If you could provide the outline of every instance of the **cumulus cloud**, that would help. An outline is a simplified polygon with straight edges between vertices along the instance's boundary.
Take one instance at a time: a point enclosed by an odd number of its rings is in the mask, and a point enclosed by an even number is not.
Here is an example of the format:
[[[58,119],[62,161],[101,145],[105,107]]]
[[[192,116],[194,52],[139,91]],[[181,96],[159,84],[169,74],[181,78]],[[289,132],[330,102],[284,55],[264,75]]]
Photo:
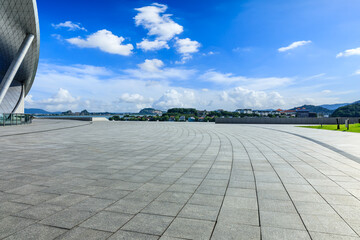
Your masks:
[[[327,94],[329,94],[333,92],[330,90],[323,90],[322,93]]]
[[[158,100],[154,102],[153,106],[160,109],[166,109],[180,107],[191,107],[195,106],[195,100],[196,100],[194,91],[186,90],[185,90],[181,92],[174,89],[170,89],[165,92]]]
[[[74,109],[78,108],[80,101],[80,97],[73,97],[68,90],[61,88],[51,97],[46,99],[35,101],[37,100],[33,100],[33,96],[32,95],[28,95],[25,100],[26,104],[27,105],[32,106],[36,106],[45,109],[49,111],[64,111],[64,109],[68,110],[69,109]]]
[[[153,98],[147,98],[141,95],[136,93],[132,94],[128,93],[125,93],[120,96],[119,101],[121,103],[125,103],[134,104],[138,111],[139,110],[143,108],[150,107],[151,107],[152,102],[154,101]]]
[[[203,73],[196,70],[182,67],[172,68],[160,67],[161,63],[151,58],[148,62],[158,67],[159,71],[149,68],[150,72],[140,67],[135,69],[125,69],[116,71],[111,71],[103,67],[84,65],[72,65],[68,66],[52,64],[48,62],[40,62],[35,82],[26,100],[26,107],[40,108],[50,111],[64,111],[68,110],[79,111],[85,109],[89,111],[136,112],[143,107],[155,107],[163,110],[174,107],[193,107],[199,109],[213,110],[221,108],[229,110],[248,107],[261,109],[291,107],[306,103],[310,103],[309,96],[315,96],[325,88],[310,90],[308,88],[291,92],[291,88],[287,88],[282,92],[278,90],[267,90],[270,86],[264,86],[270,78],[261,79],[241,77],[231,74],[223,74],[213,71],[222,81],[233,80],[232,85],[220,84],[215,87],[199,82],[199,87],[179,87],[179,80],[205,81],[201,78]],[[324,94],[312,100],[312,103],[322,103],[331,98],[334,93],[328,95]],[[254,86],[262,81],[260,87]]]
[[[80,23],[75,23],[71,21],[65,21],[65,22],[57,24],[52,24],[52,26],[56,29],[63,28],[67,28],[69,32],[70,31],[74,31],[79,30],[88,31],[83,27],[82,27]]]
[[[168,49],[170,48],[167,42],[168,41],[158,40],[150,41],[146,39],[143,39],[143,41],[139,43],[135,44],[137,45],[137,48],[142,49],[144,51],[148,51],[157,50],[165,48]]]
[[[181,54],[182,56],[182,62],[183,62],[191,58],[192,56],[191,54],[198,52],[201,45],[199,42],[195,41],[193,41],[189,38],[181,39],[177,38],[176,40],[176,44],[175,44],[177,52]]]
[[[282,47],[278,49],[279,52],[283,52],[291,50],[299,47],[302,46],[306,45],[311,43],[313,41],[297,41],[290,44],[290,45],[286,47]]]
[[[246,89],[241,87],[237,87],[227,91],[223,91],[221,96],[223,101],[228,102],[232,102],[236,106],[240,108],[250,108],[254,109],[273,108],[284,106],[285,104],[284,98],[277,92],[253,91],[255,90]]]
[[[90,35],[85,39],[79,37],[67,39],[68,42],[81,48],[97,48],[104,52],[126,56],[131,55],[133,48],[134,48],[132,44],[123,44],[124,40],[124,37],[114,35],[112,32],[105,29],[96,32]]]
[[[157,59],[151,59],[153,60],[146,59],[144,63],[143,63],[137,65],[143,70],[147,72],[159,72],[161,67],[165,66],[164,65],[164,64],[161,60]]]
[[[148,30],[148,36],[155,36],[157,40],[163,40],[167,41],[173,38],[174,36],[183,32],[183,27],[175,22],[170,18],[173,15],[169,14],[163,14],[167,10],[167,6],[163,4],[153,3],[152,5],[134,9],[139,13],[134,17],[136,26],[142,26]]]
[[[356,55],[360,55],[360,47],[358,48],[345,50],[344,52],[341,52],[336,56],[337,58],[342,57],[347,57]]]
[[[229,85],[240,84],[247,88],[258,90],[263,90],[272,89],[272,88],[285,86],[293,82],[293,79],[289,78],[270,77],[264,78],[251,78],[240,76],[236,76],[231,73],[224,73],[218,72],[214,70],[209,70],[200,76],[200,79],[204,81],[211,82],[215,83],[219,85]]]
[[[357,69],[353,75],[360,75],[360,69],[358,71]]]

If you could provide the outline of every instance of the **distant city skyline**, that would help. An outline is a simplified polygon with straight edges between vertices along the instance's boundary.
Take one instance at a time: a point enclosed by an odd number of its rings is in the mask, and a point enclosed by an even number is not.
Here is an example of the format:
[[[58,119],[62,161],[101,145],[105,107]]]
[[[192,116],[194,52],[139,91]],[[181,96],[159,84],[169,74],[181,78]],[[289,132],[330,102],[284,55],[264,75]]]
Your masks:
[[[59,2],[38,0],[41,41],[39,69],[32,88],[26,100],[25,108],[39,108],[51,111],[82,110],[120,112],[136,112],[145,107],[151,107],[163,110],[175,107],[190,107],[209,110],[222,109],[233,111],[240,108],[263,109],[289,108],[306,104],[316,105],[351,102],[360,100],[360,33],[357,29],[360,25],[360,3],[354,0],[336,1],[315,0],[291,1],[280,0],[270,1],[263,0],[241,1],[236,0],[220,1],[211,0],[187,1],[110,0],[101,2],[93,0],[63,1]]]

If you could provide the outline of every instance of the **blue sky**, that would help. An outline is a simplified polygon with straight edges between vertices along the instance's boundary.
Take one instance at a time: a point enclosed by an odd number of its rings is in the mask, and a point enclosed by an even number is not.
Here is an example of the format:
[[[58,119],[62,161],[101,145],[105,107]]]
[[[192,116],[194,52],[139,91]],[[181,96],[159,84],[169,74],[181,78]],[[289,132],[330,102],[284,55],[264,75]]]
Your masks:
[[[288,108],[305,104],[316,104],[351,102],[359,100],[360,86],[360,2],[353,0],[338,1],[334,0],[271,0],[259,0],[243,1],[235,0],[217,1],[211,0],[191,1],[185,0],[179,1],[113,0],[99,1],[95,0],[55,1],[38,0],[41,35],[41,51],[38,72],[32,89],[26,100],[26,107],[39,107],[51,111],[79,110],[86,109],[90,111],[137,111],[145,107],[153,107],[164,110],[173,107],[193,107],[210,110],[220,108],[230,110],[241,108],[263,109],[272,108]]]

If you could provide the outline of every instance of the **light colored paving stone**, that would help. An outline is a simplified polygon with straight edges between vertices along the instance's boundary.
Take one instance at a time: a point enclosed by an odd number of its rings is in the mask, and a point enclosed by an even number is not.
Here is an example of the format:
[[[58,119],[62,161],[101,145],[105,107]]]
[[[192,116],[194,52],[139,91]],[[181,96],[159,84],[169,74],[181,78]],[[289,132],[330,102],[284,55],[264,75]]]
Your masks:
[[[41,221],[40,223],[46,225],[62,228],[70,229],[74,227],[79,224],[93,215],[93,213],[89,211],[78,210],[72,209],[66,209],[48,217]]]
[[[305,230],[305,228],[298,214],[293,213],[273,212],[260,211],[260,215],[261,223],[262,226],[275,227],[279,228],[294,229]]]
[[[260,239],[260,231],[263,239],[308,239],[306,229],[310,231],[312,239],[347,239],[360,238],[360,164],[352,157],[333,148],[338,146],[339,139],[345,140],[347,135],[353,144],[360,141],[360,135],[283,126],[257,125],[226,125],[182,123],[122,122],[98,122],[90,124],[84,122],[53,120],[36,120],[31,125],[5,128],[1,129],[2,148],[0,162],[0,238],[10,235],[30,233],[39,239],[43,236],[55,236],[59,228],[64,232],[61,237],[80,239],[102,238],[121,239],[209,239],[211,235],[215,239]],[[360,158],[360,152],[344,147],[353,156]],[[61,130],[52,131],[60,126]]]
[[[133,217],[133,215],[120,213],[104,211],[101,212],[93,216],[84,222],[79,226],[83,227],[98,230],[111,232],[115,232],[119,229]]]
[[[17,232],[6,239],[7,240],[16,240],[20,239],[35,240],[44,240],[53,239],[57,237],[66,232],[66,230],[58,228],[43,225],[39,224],[34,224],[22,230]]]
[[[211,239],[216,240],[228,239],[229,240],[260,240],[260,227],[245,225],[238,224],[234,223],[222,222],[218,222],[215,228],[213,235]]]
[[[75,240],[79,239],[96,240],[104,240],[108,238],[111,234],[111,233],[84,228],[78,227],[75,228],[69,231],[57,238],[59,240]]]
[[[4,238],[11,235],[20,230],[23,229],[32,224],[36,221],[29,219],[24,218],[9,216],[6,217],[0,220],[0,239]]]
[[[186,204],[179,214],[178,216],[180,217],[196,219],[214,221],[216,221],[219,212],[219,208],[218,207],[206,206],[190,204]]]
[[[165,231],[172,221],[173,217],[155,215],[147,214],[140,214],[142,213],[138,214],[120,229],[124,230],[154,235],[162,235],[164,231]]]
[[[196,239],[200,240],[205,239],[209,239],[210,237],[215,223],[213,222],[208,221],[191,219],[181,218],[177,217],[171,224],[164,234],[164,236],[176,237],[181,238],[192,239]]]
[[[327,233],[331,233],[339,235],[356,236],[358,235],[339,217],[337,216],[326,216],[308,215],[304,215],[303,213],[302,217],[306,226],[309,231]]]
[[[131,232],[120,230],[110,237],[109,240],[129,240],[127,239],[136,240],[156,240],[160,238],[157,236],[147,234],[137,233],[135,232]]]
[[[309,240],[311,239],[307,231],[301,230],[297,230],[281,228],[267,227],[263,227],[261,228],[262,238],[264,240],[285,240],[292,239],[305,240]]]
[[[176,216],[180,211],[183,206],[183,204],[168,202],[158,201],[154,201],[143,209],[141,212],[144,213],[160,215],[171,216]]]

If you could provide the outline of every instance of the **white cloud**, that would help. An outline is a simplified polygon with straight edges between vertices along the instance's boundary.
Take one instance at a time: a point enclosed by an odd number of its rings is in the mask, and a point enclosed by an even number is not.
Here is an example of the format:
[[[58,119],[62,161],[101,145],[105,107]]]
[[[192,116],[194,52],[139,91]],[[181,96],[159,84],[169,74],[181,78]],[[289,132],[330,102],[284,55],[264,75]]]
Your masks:
[[[355,72],[353,75],[360,75],[360,69],[356,71]]]
[[[299,47],[305,45],[309,44],[313,41],[297,41],[295,42],[294,42],[288,46],[286,47],[282,47],[278,49],[279,52],[283,52],[291,50]]]
[[[271,92],[257,91],[246,89],[241,87],[237,87],[227,91],[223,91],[222,96],[221,94],[222,99],[226,102],[231,102],[239,108],[249,108],[256,109],[273,108],[277,108],[285,105],[284,98],[277,92]]]
[[[236,76],[231,73],[221,73],[213,70],[209,70],[200,76],[200,79],[204,81],[211,82],[215,83],[219,85],[235,85],[233,84],[241,85],[247,88],[251,89],[260,90],[264,90],[271,89],[288,85],[294,80],[290,78],[269,77],[265,78],[251,78],[240,76]]]
[[[153,106],[156,108],[165,110],[166,109],[178,107],[194,107],[196,102],[195,94],[193,91],[185,90],[181,92],[174,89],[170,89],[165,92],[158,100],[154,102]]]
[[[157,40],[163,40],[167,41],[173,38],[174,36],[183,32],[183,27],[175,22],[170,18],[173,15],[169,14],[163,14],[167,10],[167,6],[162,4],[153,3],[151,6],[147,6],[140,8],[134,9],[139,12],[134,18],[136,26],[142,26],[149,31],[148,34],[150,36],[155,36]]]
[[[125,56],[129,56],[132,52],[133,48],[134,48],[132,44],[122,44],[125,39],[123,37],[114,35],[112,32],[105,29],[96,32],[90,35],[85,39],[79,37],[67,39],[68,42],[81,48],[98,48],[103,51],[108,53],[121,55]]]
[[[322,93],[327,94],[329,94],[333,92],[330,90],[323,90]]]
[[[146,98],[139,94],[133,94],[125,93],[120,97],[120,101],[122,102],[131,103],[136,103],[141,102],[139,103],[148,102],[148,100],[144,99]]]
[[[337,55],[336,57],[338,58],[341,57],[345,57],[357,55],[360,55],[360,47],[358,48],[345,50],[345,51],[338,54]]]
[[[138,49],[139,48],[142,49],[144,51],[148,51],[157,50],[165,48],[168,49],[170,48],[168,44],[167,45],[167,41],[159,40],[150,41],[146,39],[143,39],[143,41],[139,43],[136,44]]]
[[[57,24],[52,24],[52,26],[56,29],[63,28],[67,28],[69,32],[70,31],[74,31],[79,30],[88,31],[83,27],[82,27],[80,23],[74,23],[71,21],[65,21],[65,22]]]
[[[134,106],[138,109],[136,110],[140,110],[143,108],[149,107],[153,106],[151,105],[154,100],[151,98],[147,98],[141,95],[136,93],[132,94],[128,93],[123,93],[119,99],[120,104],[121,103],[126,103],[136,105]]]
[[[68,90],[61,88],[51,97],[46,99],[35,101],[37,100],[33,100],[33,96],[32,95],[28,95],[25,100],[26,104],[30,106],[31,107],[35,106],[50,111],[63,111],[71,109],[75,109],[79,107],[80,101],[80,97],[76,98],[72,96]]]
[[[151,59],[153,60],[146,59],[144,63],[138,65],[141,69],[147,72],[159,72],[161,67],[165,66],[164,65],[164,64],[161,60],[157,59]]]
[[[198,52],[201,45],[199,42],[195,41],[193,41],[189,38],[181,39],[177,38],[176,40],[176,44],[175,44],[178,54],[179,52],[182,56],[182,60],[183,62],[191,58],[192,57],[191,54]]]
[[[282,79],[272,78],[254,78],[240,77],[229,73],[225,74],[218,73],[212,70],[219,79],[232,81],[231,85],[224,84],[221,80],[215,87],[205,83],[198,82],[198,87],[179,87],[179,81],[205,81],[202,78],[204,74],[194,69],[189,69],[182,67],[173,68],[159,67],[159,71],[147,71],[141,68],[120,70],[116,72],[102,67],[85,65],[73,65],[67,66],[41,62],[39,67],[35,81],[30,93],[26,99],[26,107],[41,108],[50,111],[65,111],[70,109],[74,111],[80,111],[84,109],[101,112],[105,111],[116,112],[136,112],[143,107],[152,107],[159,108],[164,110],[171,107],[191,107],[210,110],[222,108],[228,110],[233,110],[244,107],[264,109],[269,108],[281,108],[299,106],[305,103],[319,103],[334,102],[333,96],[336,92],[326,95],[318,95],[325,88],[312,90],[308,88],[302,89],[285,88],[282,92],[276,87],[277,91],[267,90],[274,86],[284,83]]]

